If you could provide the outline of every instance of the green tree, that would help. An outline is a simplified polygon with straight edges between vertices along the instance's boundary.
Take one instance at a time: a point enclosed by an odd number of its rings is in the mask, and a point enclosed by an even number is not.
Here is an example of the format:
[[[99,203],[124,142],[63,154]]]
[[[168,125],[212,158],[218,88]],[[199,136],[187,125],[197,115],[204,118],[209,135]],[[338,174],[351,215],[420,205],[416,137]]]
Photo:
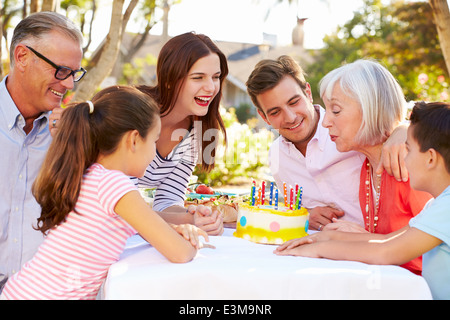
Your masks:
[[[440,40],[440,44],[446,64],[448,73],[450,73],[450,25],[449,23],[450,19],[450,15],[449,4],[447,0],[429,0],[430,5],[432,9],[435,20],[436,27]]]
[[[351,62],[361,58],[369,58],[376,59],[387,67],[399,81],[408,100],[445,100],[448,93],[448,75],[442,54],[431,8],[427,2],[407,2],[400,0],[394,0],[388,5],[383,5],[382,0],[365,0],[362,8],[354,13],[354,17],[344,25],[338,28],[336,32],[324,39],[326,47],[317,53],[315,63],[307,68],[316,102],[320,102],[317,86],[321,78],[328,72],[344,63]],[[423,82],[424,76],[419,81],[419,75],[427,75],[428,81]]]

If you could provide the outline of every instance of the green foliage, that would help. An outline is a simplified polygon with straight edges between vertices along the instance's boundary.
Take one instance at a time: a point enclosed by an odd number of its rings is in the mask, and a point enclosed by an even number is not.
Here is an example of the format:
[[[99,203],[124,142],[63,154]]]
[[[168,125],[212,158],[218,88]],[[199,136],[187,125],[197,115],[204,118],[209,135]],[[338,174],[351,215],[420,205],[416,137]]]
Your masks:
[[[253,110],[254,107],[250,104],[246,103],[241,103],[235,110],[235,112],[237,119],[240,123],[246,123],[247,121],[248,120],[254,117]]]
[[[306,71],[311,75],[309,79],[313,92],[315,102],[320,104],[320,98],[318,92],[318,83],[325,74],[345,63],[349,63],[361,58],[371,58],[377,60],[388,68],[397,79],[404,91],[407,100],[448,100],[448,74],[442,54],[431,8],[427,2],[407,2],[400,0],[394,0],[389,4],[384,6],[381,0],[365,0],[363,8],[355,12],[353,18],[341,27],[333,34],[324,39],[326,47],[315,54],[315,63],[308,67]],[[419,82],[419,74],[426,74],[429,80],[425,83]]]
[[[147,66],[156,66],[157,62],[157,57],[151,54],[147,54],[144,58],[134,58],[132,63],[125,63],[123,66],[122,77],[119,81],[120,84],[129,85],[138,84],[143,82],[141,77]]]
[[[228,140],[226,148],[221,145],[217,148],[215,163],[215,168],[209,173],[202,172],[200,166],[195,167],[194,175],[198,175],[198,181],[214,186],[228,185],[232,184],[247,183],[250,178],[260,179],[267,169],[268,157],[268,150],[274,138],[274,133],[266,129],[261,129],[257,131],[252,130],[247,124],[238,123],[234,108],[230,108],[228,111],[221,107],[221,115],[224,121],[227,131],[227,138]]]

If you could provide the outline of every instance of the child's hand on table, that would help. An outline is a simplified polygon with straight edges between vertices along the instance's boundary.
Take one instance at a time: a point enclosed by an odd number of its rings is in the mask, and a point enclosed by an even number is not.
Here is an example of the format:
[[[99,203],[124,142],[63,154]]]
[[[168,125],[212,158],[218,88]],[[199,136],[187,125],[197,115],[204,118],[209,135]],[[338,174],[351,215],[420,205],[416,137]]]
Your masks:
[[[209,238],[207,232],[193,225],[189,224],[183,224],[177,225],[171,224],[172,227],[182,236],[188,241],[197,249],[206,248],[211,248],[215,249],[215,247],[214,246],[209,244],[205,244],[200,241],[200,235],[201,237],[202,235],[206,242],[209,242]]]

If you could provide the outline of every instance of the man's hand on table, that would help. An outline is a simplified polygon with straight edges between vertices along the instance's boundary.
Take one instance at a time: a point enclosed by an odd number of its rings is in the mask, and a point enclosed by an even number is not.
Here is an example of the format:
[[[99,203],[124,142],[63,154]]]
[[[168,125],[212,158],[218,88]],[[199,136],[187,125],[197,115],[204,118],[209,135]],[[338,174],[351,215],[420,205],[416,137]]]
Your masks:
[[[337,219],[344,216],[344,211],[331,207],[316,207],[308,210],[310,215],[309,220],[309,224],[310,228],[316,230],[321,231],[324,227],[326,225],[333,222],[333,217]]]

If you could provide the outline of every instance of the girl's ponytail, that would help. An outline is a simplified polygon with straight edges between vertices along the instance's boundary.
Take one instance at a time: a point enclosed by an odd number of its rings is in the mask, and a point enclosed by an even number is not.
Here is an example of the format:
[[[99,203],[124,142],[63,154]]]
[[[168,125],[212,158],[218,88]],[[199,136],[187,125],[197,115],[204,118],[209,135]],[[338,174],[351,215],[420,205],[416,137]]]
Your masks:
[[[99,154],[108,155],[115,151],[125,133],[136,129],[141,137],[145,137],[159,115],[159,107],[154,100],[137,89],[127,86],[113,86],[104,89],[97,93],[92,100],[68,107],[62,114],[58,131],[49,149],[39,174],[32,188],[33,193],[42,210],[38,223],[37,229],[45,234],[50,229],[65,221],[66,216],[74,210],[80,191],[84,173],[98,158]]]
[[[45,234],[50,228],[63,222],[68,213],[74,209],[80,190],[82,178],[85,171],[96,159],[98,154],[98,148],[92,135],[90,128],[90,105],[86,102],[66,108],[60,121],[59,129],[49,149],[39,174],[33,185],[32,190],[33,194],[40,205],[42,210],[37,229]]]

